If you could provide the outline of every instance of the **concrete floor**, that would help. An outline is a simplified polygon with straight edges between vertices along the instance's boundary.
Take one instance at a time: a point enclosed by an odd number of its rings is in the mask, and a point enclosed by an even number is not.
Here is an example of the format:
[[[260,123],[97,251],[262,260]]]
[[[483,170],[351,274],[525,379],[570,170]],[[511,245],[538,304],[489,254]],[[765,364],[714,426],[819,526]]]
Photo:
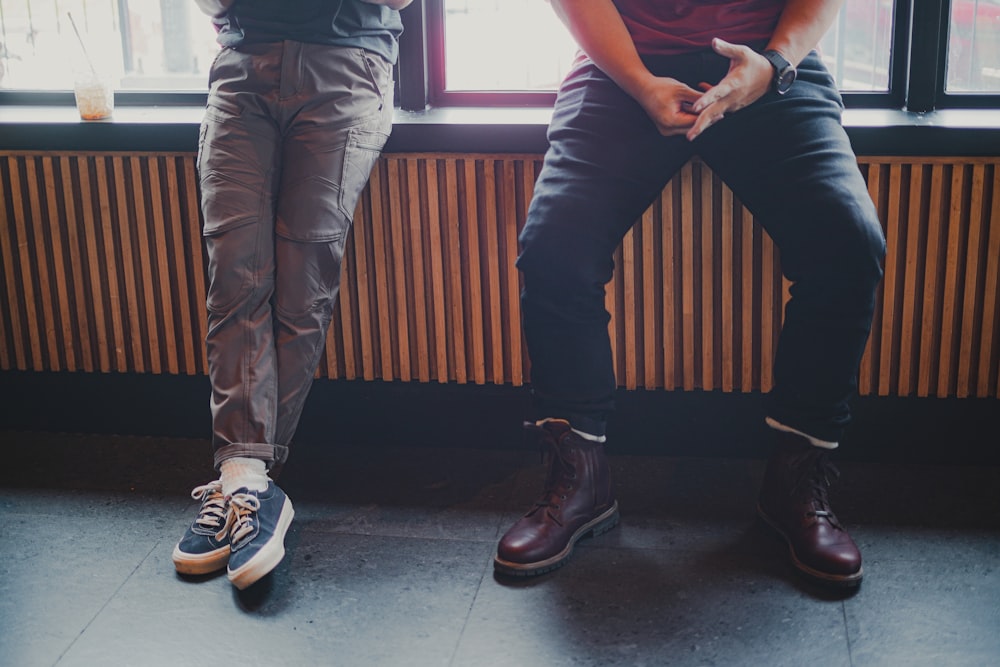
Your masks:
[[[833,495],[835,507],[864,552],[866,580],[856,593],[826,591],[800,579],[786,561],[786,548],[756,522],[753,507],[763,461],[751,459],[611,456],[623,517],[619,529],[580,544],[567,568],[532,580],[513,583],[493,577],[492,556],[497,538],[539,492],[542,471],[536,451],[350,447],[294,451],[280,481],[297,508],[285,559],[275,572],[243,593],[232,588],[224,574],[195,579],[175,575],[170,551],[197,510],[190,488],[209,480],[207,441],[0,431],[0,447],[6,464],[0,479],[0,665],[7,667],[125,665],[451,665],[790,665],[983,666],[1000,664],[1000,467],[845,462]]]

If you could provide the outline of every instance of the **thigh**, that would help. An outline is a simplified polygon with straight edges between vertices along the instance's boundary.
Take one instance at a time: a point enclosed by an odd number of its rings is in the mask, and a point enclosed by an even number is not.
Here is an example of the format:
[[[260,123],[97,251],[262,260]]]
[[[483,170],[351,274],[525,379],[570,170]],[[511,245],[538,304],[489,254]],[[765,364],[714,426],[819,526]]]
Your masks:
[[[833,80],[814,53],[801,65],[799,78],[785,97],[771,92],[752,105],[726,118],[695,141],[697,149],[710,167],[730,186],[736,196],[747,206],[781,249],[783,270],[794,281],[803,270],[834,268],[860,249],[873,250],[873,258],[884,245],[881,226],[850,143],[841,123],[842,103]]]
[[[603,262],[606,279],[610,279],[611,255],[623,236],[661,191],[665,184],[691,156],[691,148],[683,137],[663,138],[638,104],[589,61],[583,61],[569,74],[561,87],[548,131],[549,148],[536,184],[526,224],[521,234],[522,252],[519,265],[522,269],[532,264],[536,251],[538,263],[548,264],[558,252],[569,262]]]
[[[324,304],[332,306],[339,282],[343,249],[359,199],[391,130],[393,101],[390,64],[378,56],[361,50],[305,44],[301,49],[303,75],[292,121],[286,129],[282,149],[282,165],[275,227],[277,259],[276,305],[282,313],[293,316],[303,314]]]
[[[284,110],[292,119],[284,132],[276,233],[280,236],[297,241],[343,241],[349,229],[357,203],[391,130],[393,102],[391,66],[380,57],[362,50],[305,44],[301,50],[303,77],[294,107]]]
[[[277,147],[278,138],[262,95],[252,89],[258,82],[254,78],[263,68],[258,66],[256,57],[226,49],[221,52],[213,65],[207,106],[200,130],[197,161],[200,184],[203,228],[209,260],[209,285],[208,304],[211,309],[223,309],[235,302],[270,269],[271,255],[260,247],[262,242],[268,243],[272,229]]]

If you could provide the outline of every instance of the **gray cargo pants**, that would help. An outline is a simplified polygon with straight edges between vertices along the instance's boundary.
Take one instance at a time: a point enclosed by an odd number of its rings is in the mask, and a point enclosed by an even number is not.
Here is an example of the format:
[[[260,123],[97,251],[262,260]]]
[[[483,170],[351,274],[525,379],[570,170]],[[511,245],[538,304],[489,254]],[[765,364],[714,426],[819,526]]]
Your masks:
[[[207,355],[212,390],[211,403],[215,467],[228,458],[239,456],[263,459],[273,470],[284,462],[319,361],[339,286],[343,249],[357,202],[391,130],[393,103],[392,66],[382,57],[364,50],[286,41],[221,50],[211,69],[207,110],[200,130],[198,163],[205,240],[209,263]]]

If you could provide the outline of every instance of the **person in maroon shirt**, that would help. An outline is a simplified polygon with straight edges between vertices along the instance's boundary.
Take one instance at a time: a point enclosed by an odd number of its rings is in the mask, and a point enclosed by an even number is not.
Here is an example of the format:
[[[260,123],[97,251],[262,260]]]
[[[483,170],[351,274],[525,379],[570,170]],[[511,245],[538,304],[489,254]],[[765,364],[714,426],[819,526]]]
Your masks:
[[[829,459],[848,424],[860,361],[870,330],[885,249],[884,234],[841,121],[843,103],[834,82],[814,49],[839,10],[843,0],[551,0],[583,52],[560,87],[548,133],[549,146],[520,239],[523,325],[532,367],[531,386],[537,420],[526,424],[552,452],[542,496],[500,539],[494,562],[498,574],[532,576],[563,566],[579,539],[614,528],[620,516],[603,448],[616,385],[603,291],[613,272],[613,255],[623,236],[684,164],[696,155],[723,179],[780,248],[783,273],[792,284],[775,360],[773,390],[768,394],[766,420],[774,441],[758,499],[758,514],[788,541],[794,567],[814,579],[837,586],[857,586],[863,576],[860,551],[830,507],[827,490],[834,471]]]

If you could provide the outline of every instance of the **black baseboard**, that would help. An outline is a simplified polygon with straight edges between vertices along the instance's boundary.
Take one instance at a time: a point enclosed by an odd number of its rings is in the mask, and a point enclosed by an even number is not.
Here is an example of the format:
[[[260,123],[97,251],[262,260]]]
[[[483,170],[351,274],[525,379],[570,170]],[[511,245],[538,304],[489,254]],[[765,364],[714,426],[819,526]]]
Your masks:
[[[527,387],[484,385],[320,380],[314,384],[296,438],[295,447],[335,447],[338,443],[361,445],[464,447],[490,449],[527,447],[519,424],[530,411],[530,393]],[[139,374],[58,373],[0,371],[0,430],[33,431],[195,438],[210,437],[209,384],[206,377]],[[855,401],[855,418],[837,456],[848,460],[948,464],[1000,464],[1000,401],[993,399],[862,397]],[[609,441],[616,453],[642,455],[761,457],[766,453],[767,429],[763,422],[763,395],[742,393],[622,390],[618,397],[618,409],[609,426]]]

